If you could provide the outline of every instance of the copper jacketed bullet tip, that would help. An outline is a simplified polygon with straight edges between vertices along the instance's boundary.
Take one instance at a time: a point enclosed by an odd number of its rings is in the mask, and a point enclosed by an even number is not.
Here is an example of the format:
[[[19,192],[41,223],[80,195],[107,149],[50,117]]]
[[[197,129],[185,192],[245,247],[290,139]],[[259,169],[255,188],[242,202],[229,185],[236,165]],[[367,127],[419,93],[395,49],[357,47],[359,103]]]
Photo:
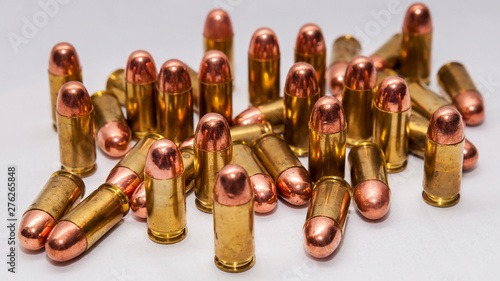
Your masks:
[[[432,22],[430,12],[427,6],[421,3],[412,4],[408,9],[404,19],[403,27],[403,31],[412,34],[416,34],[421,35],[426,34],[432,31],[433,27],[432,26]]]
[[[130,207],[132,211],[137,217],[145,219],[147,218],[146,196],[145,191],[145,185],[144,180],[136,189],[132,195],[130,201]]]
[[[180,151],[181,150],[184,148],[188,148],[193,149],[194,143],[194,136],[192,136],[187,138],[178,145]]]
[[[282,197],[287,198],[286,201],[294,205],[302,205],[306,204],[309,200],[311,196],[312,192],[312,183],[310,179],[309,175],[306,170],[302,167],[291,167],[280,174],[277,179],[276,182],[277,189],[279,190]]]
[[[269,175],[263,174],[257,174],[250,177],[250,183],[253,189],[254,195],[255,212],[260,213],[267,213],[271,211],[275,208],[277,204],[278,196],[277,190],[273,179]]]
[[[223,40],[232,38],[234,34],[231,21],[229,16],[225,10],[219,9],[215,9],[210,11],[206,18],[203,35],[207,38],[215,40]]]
[[[158,77],[158,90],[161,92],[174,94],[183,93],[190,89],[192,87],[191,80],[187,67],[180,61],[176,59],[172,59],[167,61],[161,66],[160,71]]]
[[[214,200],[219,203],[225,206],[238,206],[247,203],[252,199],[253,195],[252,189],[246,172],[240,165],[230,164],[221,169],[218,174],[214,191]]]
[[[316,258],[325,258],[335,251],[341,241],[342,233],[341,227],[332,219],[324,216],[319,216],[310,218],[303,227],[305,247],[306,251],[312,256]]]
[[[263,124],[266,122],[265,117],[261,111],[256,107],[250,107],[250,108],[244,111],[238,115],[234,118],[232,124],[235,125],[240,125],[259,124]]]
[[[219,151],[228,148],[231,144],[231,139],[229,126],[225,118],[221,115],[217,113],[206,113],[200,120],[197,126],[196,132],[194,138],[195,143],[198,148],[207,151]]]
[[[341,101],[342,97],[343,86],[344,76],[346,72],[347,66],[347,62],[336,62],[329,67],[327,71],[327,82],[329,89],[330,93],[335,97]]]
[[[384,111],[389,112],[397,113],[405,111],[411,108],[411,102],[409,90],[405,80],[399,77],[394,76],[390,76],[383,80],[380,86],[377,94],[375,98],[375,106]]]
[[[225,54],[223,52],[216,50],[207,51],[202,59],[198,76],[199,81],[208,84],[219,84],[228,82],[232,79],[229,61]]]
[[[132,170],[126,167],[119,166],[112,169],[105,182],[115,185],[125,192],[125,193],[129,199],[132,195],[132,194],[141,181],[141,178]]]
[[[256,31],[255,31],[250,42],[249,50],[248,55],[253,58],[259,60],[270,60],[275,59],[280,57],[280,53],[279,46],[277,38],[275,34],[271,29],[267,28],[260,28]]]
[[[307,56],[311,56],[321,54],[326,51],[325,40],[324,42],[323,34],[320,27],[314,24],[306,24],[300,28],[299,34],[296,41],[295,49],[296,53],[298,53]]]
[[[466,138],[464,145],[464,149],[463,170],[465,171],[470,170],[476,165],[479,156],[477,148],[469,141]]]
[[[68,43],[63,42],[55,45],[52,50],[50,55],[48,71],[51,74],[59,76],[69,76],[81,71],[81,68],[78,56],[75,49],[72,45]]]
[[[73,117],[82,116],[87,114],[91,112],[93,107],[92,102],[88,93],[86,89],[82,83],[75,81],[71,81],[64,84],[61,88],[58,95],[56,107],[57,112],[61,115],[67,117]]]
[[[285,93],[291,96],[298,97],[309,97],[317,94],[319,90],[318,80],[316,76],[316,72],[314,68],[309,63],[301,62],[296,62],[290,69],[287,76],[285,84]]]
[[[345,129],[346,124],[342,105],[340,101],[334,97],[321,97],[315,104],[312,111],[310,122],[310,127],[316,131],[320,132],[324,134],[331,134],[336,133],[341,131]]]
[[[142,50],[138,50],[133,52],[128,59],[125,75],[126,82],[134,84],[144,84],[151,83],[157,80],[157,76],[156,66],[152,57],[148,52]]]
[[[108,156],[115,157],[122,157],[128,150],[132,135],[129,127],[125,123],[118,121],[112,121],[107,123],[99,129],[96,135],[97,142],[98,144]]]
[[[38,250],[44,247],[45,241],[47,237],[51,231],[53,226],[57,223],[51,215],[46,212],[39,210],[34,209],[29,211],[24,214],[19,225],[19,233],[18,238],[20,243],[25,249],[32,250]]]
[[[85,251],[87,247],[87,241],[84,232],[77,226],[73,223],[68,221],[60,221],[54,228],[48,237],[45,246],[47,254],[52,260],[59,262],[67,261],[77,257]]]
[[[358,184],[355,188],[353,195],[354,200],[358,210],[362,215],[368,219],[375,220],[382,218],[387,212],[389,208],[390,204],[391,192],[388,186],[384,183],[378,180],[367,180]]]
[[[478,125],[483,121],[484,117],[484,103],[482,98],[480,94],[473,90],[468,90],[461,93],[454,99],[454,103],[457,108],[461,112],[465,122],[469,125]]]
[[[344,85],[350,89],[354,90],[358,90],[362,91],[372,89],[376,87],[377,78],[375,66],[373,62],[369,57],[359,56],[352,59],[348,64],[344,78]]]
[[[183,169],[182,160],[180,153],[176,145],[171,141],[167,139],[161,139],[156,141],[152,144],[150,148],[146,159],[145,168],[145,173],[151,178],[164,180],[171,179],[177,177],[183,173]]]
[[[464,125],[462,117],[458,111],[458,110],[451,106],[443,106],[434,112],[429,124],[429,128],[427,133],[427,137],[434,142],[440,144],[444,144],[448,145],[460,143],[464,138]]]

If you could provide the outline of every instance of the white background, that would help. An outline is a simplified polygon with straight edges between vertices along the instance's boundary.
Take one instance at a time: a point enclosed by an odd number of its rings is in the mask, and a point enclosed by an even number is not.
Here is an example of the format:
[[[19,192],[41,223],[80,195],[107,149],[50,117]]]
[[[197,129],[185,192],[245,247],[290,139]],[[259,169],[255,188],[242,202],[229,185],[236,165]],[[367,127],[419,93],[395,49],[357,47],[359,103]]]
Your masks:
[[[362,42],[364,54],[369,55],[395,33],[400,31],[405,11],[411,2],[392,0],[370,1],[316,1],[308,4],[297,1],[258,1],[232,0],[184,2],[161,1],[64,1],[49,16],[37,1],[2,1],[0,22],[0,83],[0,133],[0,280],[143,280],[147,278],[167,280],[302,280],[423,279],[446,280],[496,279],[500,271],[500,210],[499,205],[500,189],[497,184],[499,151],[498,147],[500,106],[499,39],[499,5],[490,1],[435,1],[430,7],[434,25],[432,60],[432,88],[439,92],[435,75],[440,66],[453,59],[464,63],[483,95],[486,103],[486,119],[479,127],[466,127],[466,135],[480,150],[480,159],[476,169],[463,175],[460,203],[455,207],[444,209],[430,207],[422,199],[423,160],[410,155],[408,168],[402,173],[389,175],[389,181],[392,191],[392,205],[389,213],[381,222],[364,221],[351,203],[343,241],[331,258],[319,261],[308,257],[303,247],[301,231],[307,208],[293,208],[280,201],[276,211],[268,216],[255,216],[256,265],[250,270],[240,274],[224,273],[214,266],[212,217],[197,210],[194,204],[194,193],[188,195],[188,234],[186,240],[174,245],[159,245],[150,241],[146,233],[147,225],[130,214],[84,255],[68,263],[58,264],[48,259],[44,251],[26,252],[17,245],[17,274],[8,273],[5,261],[7,253],[7,165],[14,164],[18,168],[17,213],[18,219],[53,172],[60,167],[57,135],[52,129],[47,69],[50,50],[56,42],[67,41],[76,47],[83,69],[83,80],[90,93],[104,89],[108,74],[117,68],[125,66],[129,54],[136,49],[145,49],[154,56],[158,69],[166,59],[178,58],[197,70],[202,54],[202,32],[206,14],[214,7],[224,5],[231,17],[235,33],[235,72],[234,115],[247,108],[247,53],[250,37],[257,28],[264,26],[272,28],[277,34],[281,51],[281,88],[289,68],[293,63],[293,48],[299,28],[310,21],[317,24],[323,29],[329,56],[332,40],[345,33],[351,33]],[[84,180],[88,195],[102,183],[117,160],[107,158],[98,150],[98,171]],[[25,21],[38,24],[37,30],[22,34]],[[10,39],[15,34],[25,39],[19,45],[13,44]],[[396,10],[387,8],[394,2]]]

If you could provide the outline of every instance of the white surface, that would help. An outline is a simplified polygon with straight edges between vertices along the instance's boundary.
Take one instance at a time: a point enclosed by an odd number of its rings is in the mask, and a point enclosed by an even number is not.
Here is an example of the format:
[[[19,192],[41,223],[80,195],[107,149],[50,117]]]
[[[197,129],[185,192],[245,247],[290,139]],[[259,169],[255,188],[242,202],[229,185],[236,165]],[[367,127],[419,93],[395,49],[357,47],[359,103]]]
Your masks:
[[[80,258],[65,264],[52,263],[43,251],[28,253],[17,246],[17,274],[8,273],[5,261],[0,268],[0,280],[143,280],[147,278],[167,280],[321,280],[403,279],[466,280],[495,279],[499,273],[500,251],[499,189],[497,183],[499,150],[498,145],[499,100],[500,80],[499,65],[498,13],[500,6],[492,1],[441,1],[430,5],[434,26],[432,61],[432,87],[438,91],[435,75],[440,66],[451,60],[458,60],[465,64],[486,99],[486,121],[478,127],[467,127],[466,135],[480,150],[479,163],[474,171],[464,174],[460,202],[457,206],[445,209],[430,207],[422,199],[423,160],[410,156],[408,169],[402,173],[390,175],[389,180],[392,191],[392,204],[389,215],[382,221],[374,223],[363,220],[351,204],[343,241],[336,253],[327,260],[317,261],[307,256],[303,247],[301,231],[307,208],[292,208],[280,201],[277,210],[272,215],[255,217],[256,264],[250,271],[239,274],[228,274],[217,269],[214,264],[212,217],[197,210],[194,204],[194,194],[188,195],[188,236],[182,243],[166,246],[153,243],[148,239],[145,223],[136,219],[131,213],[103,239]],[[5,1],[1,3],[0,46],[2,51],[0,69],[2,89],[0,103],[1,136],[0,143],[0,225],[6,224],[7,165],[14,164],[18,167],[17,214],[19,218],[49,177],[60,166],[57,135],[52,131],[47,70],[48,55],[53,45],[61,41],[71,42],[76,48],[83,67],[83,80],[90,93],[103,89],[108,75],[118,67],[124,67],[129,54],[136,49],[145,49],[154,56],[158,69],[166,59],[177,58],[196,69],[202,56],[202,33],[205,17],[209,10],[223,3],[230,14],[235,32],[235,74],[234,111],[235,115],[247,107],[247,53],[250,36],[259,27],[268,26],[277,33],[281,50],[281,83],[283,88],[286,74],[293,61],[293,48],[298,30],[304,23],[313,22],[322,27],[329,51],[334,39],[344,33],[352,33],[362,41],[364,54],[370,54],[401,28],[404,14],[410,1],[319,1],[309,5],[298,1],[260,1],[226,0],[173,3],[145,1],[67,1],[43,23],[42,6],[35,1]],[[89,194],[102,183],[116,162],[98,151],[98,171],[84,180]],[[7,37],[12,33],[22,36],[23,18],[33,22],[33,15],[39,16],[39,28],[15,50]],[[399,10],[378,24],[374,14],[382,10],[388,11],[388,3],[395,2]],[[0,254],[5,260],[7,253],[7,228],[0,226]],[[369,28],[372,32],[368,39],[359,38],[357,31]]]

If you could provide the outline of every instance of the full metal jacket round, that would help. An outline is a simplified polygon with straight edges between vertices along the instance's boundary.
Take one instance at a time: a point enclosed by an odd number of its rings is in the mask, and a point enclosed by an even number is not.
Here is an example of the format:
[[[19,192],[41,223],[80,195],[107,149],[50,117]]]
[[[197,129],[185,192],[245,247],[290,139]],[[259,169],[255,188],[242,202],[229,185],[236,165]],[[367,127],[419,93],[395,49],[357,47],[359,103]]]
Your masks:
[[[282,125],[284,124],[284,107],[283,98],[276,99],[277,100],[262,104],[258,106],[252,106],[242,112],[233,119],[232,125],[236,125],[259,124],[269,123],[273,126]]]
[[[326,91],[325,87],[326,57],[326,46],[322,31],[319,26],[310,23],[302,26],[297,36],[295,47],[295,63],[300,62],[305,62],[311,64],[315,70],[317,77],[320,96],[324,96]]]
[[[229,68],[233,71],[234,67],[233,42],[234,33],[232,25],[231,20],[227,12],[221,9],[214,9],[208,13],[204,26],[203,36],[203,40],[204,54],[211,50],[216,50],[220,51],[225,54],[231,67]],[[232,71],[231,74],[232,76],[235,74]],[[200,114],[201,117],[204,114]]]
[[[374,63],[378,72],[385,69],[398,69],[400,65],[400,61],[402,40],[402,33],[398,33],[393,35],[389,40],[370,56]]]

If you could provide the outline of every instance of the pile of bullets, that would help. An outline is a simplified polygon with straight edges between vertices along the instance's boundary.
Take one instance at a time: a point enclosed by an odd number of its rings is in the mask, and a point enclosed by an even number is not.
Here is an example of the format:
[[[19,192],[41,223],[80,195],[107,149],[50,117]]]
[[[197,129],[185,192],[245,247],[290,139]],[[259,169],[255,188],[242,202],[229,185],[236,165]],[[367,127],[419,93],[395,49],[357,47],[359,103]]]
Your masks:
[[[177,59],[165,61],[158,74],[153,58],[147,51],[138,50],[130,55],[125,69],[118,69],[109,77],[106,89],[90,96],[82,83],[81,67],[74,46],[61,42],[52,49],[48,67],[54,129],[58,132],[62,169],[54,173],[24,214],[20,224],[19,239],[23,247],[30,250],[45,248],[50,259],[60,262],[73,259],[89,249],[131,209],[136,216],[146,219],[150,240],[164,244],[176,243],[186,238],[186,195],[194,188],[196,208],[213,216],[216,267],[229,272],[242,272],[255,264],[254,213],[270,213],[277,206],[278,196],[291,205],[309,205],[303,231],[306,252],[314,258],[327,257],[335,251],[341,241],[351,199],[361,215],[370,220],[377,220],[385,216],[389,208],[391,195],[387,174],[404,171],[409,152],[424,158],[423,200],[433,206],[446,208],[459,202],[462,170],[472,170],[478,158],[478,151],[464,136],[464,125],[479,125],[484,117],[483,100],[463,65],[456,62],[445,64],[439,71],[437,80],[450,99],[445,98],[429,89],[432,31],[430,11],[424,4],[413,4],[407,11],[401,33],[394,36],[370,57],[360,56],[361,45],[354,37],[346,35],[334,40],[330,65],[327,69],[325,40],[318,25],[306,24],[300,29],[295,46],[295,64],[289,69],[284,88],[284,96],[280,98],[280,50],[276,34],[270,28],[260,28],[252,35],[248,53],[249,108],[233,118],[232,105],[233,28],[228,14],[218,8],[207,15],[204,32],[204,55],[197,73]],[[96,171],[96,141],[98,147],[110,157],[121,158],[103,184],[81,202],[85,189],[82,178]],[[345,180],[346,146],[351,147],[348,157],[352,185]],[[298,159],[308,155],[308,170]],[[195,129],[193,120],[194,112],[201,117]],[[132,138],[137,142],[129,149]]]

